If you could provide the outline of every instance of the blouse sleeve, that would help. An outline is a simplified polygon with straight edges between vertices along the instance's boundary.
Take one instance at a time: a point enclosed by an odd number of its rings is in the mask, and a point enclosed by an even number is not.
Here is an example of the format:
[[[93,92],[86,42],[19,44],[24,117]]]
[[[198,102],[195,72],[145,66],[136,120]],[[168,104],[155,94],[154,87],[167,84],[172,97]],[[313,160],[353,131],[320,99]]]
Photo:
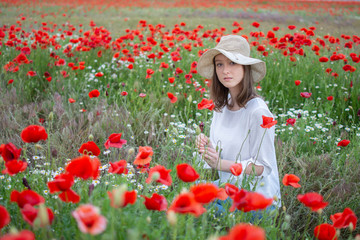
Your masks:
[[[272,171],[275,163],[276,166],[276,158],[274,142],[275,134],[275,128],[274,126],[269,129],[264,128],[260,126],[263,123],[262,116],[273,117],[272,113],[268,109],[264,108],[258,108],[251,113],[250,120],[250,130],[249,139],[250,153],[251,157],[249,160],[242,162],[244,170],[250,162],[251,163],[265,167],[264,168],[264,172],[258,177],[265,177],[269,175]]]

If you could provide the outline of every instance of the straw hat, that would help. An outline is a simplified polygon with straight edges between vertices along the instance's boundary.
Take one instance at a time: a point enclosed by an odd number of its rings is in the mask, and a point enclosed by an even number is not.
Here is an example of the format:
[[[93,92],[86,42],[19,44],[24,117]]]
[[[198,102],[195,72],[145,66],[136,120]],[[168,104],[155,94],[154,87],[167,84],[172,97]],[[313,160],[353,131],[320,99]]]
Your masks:
[[[199,74],[208,79],[212,79],[214,72],[214,64],[213,60],[215,56],[221,53],[235,63],[243,65],[251,65],[251,71],[254,82],[258,82],[263,79],[266,73],[266,67],[265,63],[261,60],[250,57],[250,47],[246,39],[240,36],[236,35],[228,35],[222,37],[216,47],[208,50],[201,56],[198,62],[197,66],[197,70]]]

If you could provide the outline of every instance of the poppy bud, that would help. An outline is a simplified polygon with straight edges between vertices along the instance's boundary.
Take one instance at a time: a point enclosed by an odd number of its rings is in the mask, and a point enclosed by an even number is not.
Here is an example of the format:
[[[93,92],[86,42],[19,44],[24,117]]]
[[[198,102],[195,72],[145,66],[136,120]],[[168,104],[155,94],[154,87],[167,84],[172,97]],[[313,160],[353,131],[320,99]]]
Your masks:
[[[35,144],[35,148],[39,150],[43,150],[43,147],[39,144]]]
[[[169,211],[167,214],[167,219],[170,224],[170,225],[175,226],[177,222],[177,217],[175,212],[173,211]]]
[[[158,172],[154,172],[151,178],[152,181],[157,181],[160,177],[160,173]]]
[[[54,117],[54,113],[52,112],[51,111],[48,117],[49,121],[53,121]]]
[[[124,193],[127,189],[127,186],[124,184],[123,183],[120,187],[113,190],[114,196],[113,195],[114,199],[113,202],[116,203],[117,206],[122,206],[124,201],[124,196],[123,198]]]
[[[199,126],[197,126],[196,129],[196,135],[199,135],[201,132],[201,130]]]
[[[44,204],[40,204],[39,207],[38,214],[35,220],[34,221],[34,227],[37,228],[46,226],[50,224],[48,212]]]
[[[189,97],[186,99],[190,102],[192,102],[192,96],[190,94]]]
[[[130,148],[128,151],[128,155],[130,155],[134,154],[135,151],[134,148]]]
[[[149,223],[151,223],[151,217],[149,216],[147,216],[146,221]]]
[[[89,140],[92,141],[93,141],[94,137],[91,133],[88,137]]]

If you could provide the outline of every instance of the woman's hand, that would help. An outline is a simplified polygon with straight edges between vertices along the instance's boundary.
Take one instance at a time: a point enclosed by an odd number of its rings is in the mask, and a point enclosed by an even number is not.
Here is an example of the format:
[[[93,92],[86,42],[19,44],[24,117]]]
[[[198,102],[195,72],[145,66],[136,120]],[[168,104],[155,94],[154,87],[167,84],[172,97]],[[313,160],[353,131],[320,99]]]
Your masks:
[[[219,154],[213,147],[211,143],[207,146],[205,146],[201,148],[199,148],[199,153],[202,154],[202,155],[204,159],[210,166],[211,167],[215,169],[220,169],[219,163],[220,159]]]
[[[205,135],[201,133],[202,134],[199,134],[196,138],[195,142],[196,146],[199,150],[209,144],[209,138]]]

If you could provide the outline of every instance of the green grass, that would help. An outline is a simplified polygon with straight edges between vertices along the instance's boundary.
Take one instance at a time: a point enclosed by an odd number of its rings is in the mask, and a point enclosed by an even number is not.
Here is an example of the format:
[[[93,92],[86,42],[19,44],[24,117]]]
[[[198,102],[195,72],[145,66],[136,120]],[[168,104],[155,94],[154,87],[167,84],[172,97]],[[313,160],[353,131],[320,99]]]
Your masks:
[[[177,225],[170,225],[164,212],[153,212],[145,209],[140,196],[135,204],[121,209],[112,209],[107,192],[125,183],[130,190],[136,189],[139,195],[149,196],[156,191],[165,196],[169,203],[185,188],[189,190],[190,184],[181,182],[176,175],[176,165],[185,162],[194,164],[193,152],[197,126],[201,122],[205,122],[205,134],[209,132],[211,111],[197,109],[197,104],[203,97],[208,98],[208,92],[202,93],[193,86],[185,83],[184,75],[189,72],[191,63],[198,60],[198,51],[215,46],[214,40],[204,39],[202,47],[196,47],[190,52],[183,49],[182,43],[194,42],[187,39],[182,42],[174,41],[176,47],[181,49],[182,60],[176,63],[169,61],[169,53],[154,63],[144,57],[137,57],[132,71],[126,67],[128,63],[117,63],[111,59],[116,50],[98,47],[86,52],[74,52],[74,56],[69,58],[63,52],[64,48],[55,51],[53,46],[43,49],[33,49],[28,57],[34,63],[21,65],[20,71],[13,73],[0,69],[0,144],[11,142],[23,149],[22,156],[28,160],[29,165],[26,171],[15,176],[0,175],[0,204],[6,207],[11,216],[11,223],[0,232],[8,233],[12,227],[19,229],[30,229],[35,232],[37,239],[147,239],[205,239],[226,234],[228,229],[238,223],[249,221],[249,216],[242,213],[231,213],[223,218],[214,217],[210,211],[198,218],[188,215],[177,215]],[[268,239],[312,239],[315,225],[330,222],[330,216],[349,207],[360,217],[359,146],[360,131],[358,114],[360,90],[358,72],[344,72],[342,61],[319,63],[320,56],[330,56],[337,46],[327,43],[328,48],[321,49],[319,56],[315,55],[309,46],[302,46],[306,56],[296,55],[297,61],[293,63],[277,49],[267,45],[269,56],[264,58],[253,46],[252,55],[267,62],[267,76],[261,83],[261,91],[271,110],[277,117],[275,141],[280,180],[287,173],[293,173],[300,177],[301,189],[281,186],[283,207],[278,211],[265,215],[270,218],[255,224],[265,229]],[[41,22],[57,23],[59,28],[68,29],[61,25],[67,23],[74,25],[78,35],[79,23],[83,24],[84,32],[90,29],[89,22],[93,19],[98,27],[102,26],[110,32],[112,41],[125,34],[125,29],[140,30],[138,23],[142,18],[152,25],[163,24],[167,26],[162,31],[171,31],[175,24],[186,23],[182,29],[189,31],[201,24],[205,27],[200,32],[226,27],[225,33],[230,35],[233,21],[241,22],[244,29],[241,34],[248,34],[250,41],[263,41],[249,36],[252,31],[262,31],[266,34],[273,26],[280,26],[279,37],[292,32],[286,28],[291,24],[297,25],[296,33],[303,27],[317,26],[312,41],[327,34],[340,38],[341,34],[356,35],[360,30],[359,17],[354,15],[333,17],[326,15],[308,17],[302,12],[291,15],[274,11],[257,12],[253,15],[262,19],[260,29],[251,28],[251,23],[259,19],[249,17],[243,19],[236,17],[244,13],[235,9],[208,9],[201,11],[190,9],[107,9],[103,14],[96,11],[85,12],[80,8],[71,10],[64,18],[60,7],[42,7],[38,12],[57,13],[56,17],[49,15],[43,18],[37,14],[31,14],[32,8],[27,9],[8,6],[2,10],[0,21],[7,25],[14,25],[23,11],[27,17],[22,27],[28,33],[33,28],[38,30]],[[79,156],[78,150],[82,143],[92,140],[99,146],[102,152],[99,158],[104,167],[98,180],[77,181],[73,188],[81,197],[80,204],[90,203],[100,208],[101,212],[108,220],[106,231],[97,237],[92,237],[80,232],[71,213],[79,204],[71,204],[60,201],[55,194],[50,194],[46,185],[55,175],[62,172],[68,160]],[[153,146],[154,154],[151,167],[160,164],[171,170],[173,185],[168,187],[145,184],[146,174],[115,175],[107,173],[108,163],[124,159],[133,163],[138,146]],[[46,198],[46,205],[55,212],[55,219],[52,225],[44,229],[32,229],[23,219],[17,205],[9,201],[11,190],[24,190],[22,183],[23,176],[27,179],[31,188]],[[21,130],[31,124],[38,124],[39,117],[45,119],[44,125],[49,136],[47,140],[36,145],[23,143],[20,137]],[[311,212],[298,201],[296,196],[309,192],[319,192],[329,204],[321,214]],[[121,133],[128,142],[123,148],[106,154],[104,144],[110,133]],[[4,66],[18,55],[19,51],[6,46],[2,40],[0,66]],[[51,51],[67,61],[65,66],[49,67],[55,60],[49,56]],[[345,42],[342,38],[339,51],[348,57],[351,52],[359,53],[359,47],[354,44],[353,49],[343,48]],[[352,239],[360,230],[358,226],[352,233],[347,229],[341,230],[340,239]],[[73,61],[76,66],[81,61],[85,61],[86,69],[73,71],[66,65]],[[175,79],[175,85],[168,82],[177,67],[185,71]],[[166,92],[177,94],[178,100],[174,105],[169,102]],[[100,90],[100,97],[89,99],[88,92],[94,89]],[[352,142],[345,148],[336,147],[341,139],[348,139]],[[329,66],[340,75],[336,79],[325,72]],[[206,89],[204,81],[198,74],[193,74],[193,79]],[[56,40],[63,48],[73,36]],[[313,92],[310,99],[302,99],[299,94],[304,91]],[[296,118],[295,127],[286,126],[286,118]],[[151,78],[145,79],[147,67],[156,71]],[[169,63],[170,68],[158,71],[161,61]],[[52,76],[52,82],[46,81],[43,75],[47,70]],[[39,74],[34,77],[25,76],[30,69]],[[141,32],[145,38],[150,35],[150,30],[145,29]],[[95,185],[94,191],[88,196],[88,189],[91,184]],[[97,72],[103,72],[104,76],[100,78],[92,76]],[[138,38],[123,43],[142,43]],[[160,34],[156,33],[153,38],[160,43]],[[301,86],[295,86],[294,80],[302,80]],[[76,104],[67,102],[70,97],[76,99]],[[65,79],[61,73],[64,69],[69,75]],[[203,169],[197,169],[202,177],[206,174]],[[153,47],[153,52],[161,51],[158,45]],[[8,79],[15,79],[13,84],[7,85]],[[146,98],[140,98],[138,93],[146,93]],[[331,102],[325,98],[331,95],[335,98]],[[129,92],[126,97],[119,95],[123,91]],[[102,49],[102,58],[96,55]],[[353,67],[359,65],[348,61]]]

